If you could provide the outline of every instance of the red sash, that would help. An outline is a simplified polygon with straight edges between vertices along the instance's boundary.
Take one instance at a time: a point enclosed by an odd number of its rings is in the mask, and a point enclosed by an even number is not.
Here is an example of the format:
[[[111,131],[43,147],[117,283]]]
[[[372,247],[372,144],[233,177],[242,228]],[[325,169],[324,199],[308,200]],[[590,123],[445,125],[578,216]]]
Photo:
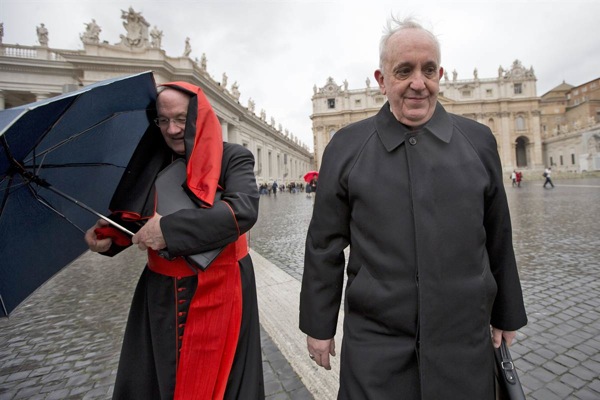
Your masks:
[[[228,245],[206,270],[198,272],[198,285],[190,305],[184,331],[183,341],[178,360],[174,400],[195,399],[203,400],[223,398],[237,345],[241,323],[242,305],[241,280],[238,261],[248,254],[246,235],[242,235],[237,241]],[[175,277],[190,276],[194,274],[183,258],[179,257],[171,262],[159,256],[157,252],[149,249],[149,268],[154,272]]]

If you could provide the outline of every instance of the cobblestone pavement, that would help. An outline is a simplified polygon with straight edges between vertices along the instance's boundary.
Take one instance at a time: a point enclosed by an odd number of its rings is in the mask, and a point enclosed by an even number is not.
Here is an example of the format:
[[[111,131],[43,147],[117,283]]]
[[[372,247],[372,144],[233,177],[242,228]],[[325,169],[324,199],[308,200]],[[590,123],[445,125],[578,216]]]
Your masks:
[[[569,399],[600,399],[600,393],[600,220],[600,179],[557,180],[555,189],[543,189],[540,182],[525,182],[522,188],[507,187],[512,216],[516,251],[530,324],[521,330],[512,351],[527,397],[536,400]],[[117,260],[88,253],[66,268],[35,293],[7,319],[0,319],[0,399],[108,399],[111,395],[123,331],[132,292],[143,263],[137,251],[124,252]],[[312,210],[312,200],[302,193],[295,194],[283,193],[276,197],[262,196],[259,221],[250,234],[250,247],[296,279],[301,280],[305,237]],[[269,400],[313,398],[263,329],[262,342],[266,392]]]
[[[542,189],[542,181],[524,182],[521,188],[506,187],[510,207],[514,234],[515,249],[521,277],[529,323],[520,332],[511,350],[527,398],[537,400],[572,399],[600,400],[600,179],[555,180],[555,189]],[[252,248],[297,279],[301,279],[305,237],[312,210],[312,202],[302,194],[284,194],[274,198],[263,195],[259,223],[253,229]]]

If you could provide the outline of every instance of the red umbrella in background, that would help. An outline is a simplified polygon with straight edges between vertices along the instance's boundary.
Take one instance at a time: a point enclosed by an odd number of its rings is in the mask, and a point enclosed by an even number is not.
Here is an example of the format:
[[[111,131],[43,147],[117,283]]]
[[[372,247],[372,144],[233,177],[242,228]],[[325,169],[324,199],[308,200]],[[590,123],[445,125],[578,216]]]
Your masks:
[[[304,178],[305,182],[310,183],[311,180],[316,177],[317,179],[319,174],[317,171],[310,171],[306,173],[303,178]]]

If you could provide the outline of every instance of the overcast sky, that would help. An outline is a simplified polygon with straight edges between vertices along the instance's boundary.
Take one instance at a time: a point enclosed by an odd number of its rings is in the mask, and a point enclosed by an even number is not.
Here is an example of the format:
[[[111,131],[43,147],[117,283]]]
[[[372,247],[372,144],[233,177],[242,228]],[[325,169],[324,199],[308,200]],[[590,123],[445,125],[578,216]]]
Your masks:
[[[402,17],[413,16],[438,36],[442,47],[442,65],[448,72],[457,71],[459,80],[471,78],[476,67],[480,79],[496,77],[499,65],[508,69],[516,58],[527,68],[533,67],[537,78],[537,94],[542,95],[564,81],[575,86],[600,77],[600,0],[528,1],[449,1],[445,0],[395,1],[375,0],[365,1],[343,0],[316,1],[300,0],[221,0],[217,1],[189,0],[0,0],[0,22],[4,23],[4,44],[37,45],[36,26],[43,22],[49,30],[49,47],[66,49],[84,49],[79,37],[93,17],[102,29],[100,40],[113,44],[120,41],[119,34],[126,34],[120,12],[131,7],[142,14],[151,26],[163,31],[162,48],[172,57],[183,55],[185,37],[191,37],[192,59],[207,54],[209,74],[219,82],[224,71],[228,76],[228,87],[237,80],[241,94],[240,102],[246,106],[249,96],[256,104],[256,113],[265,108],[268,122],[271,117],[312,148],[311,122],[313,85],[324,86],[329,75],[340,85],[346,78],[350,90],[364,88],[367,76],[375,86],[373,71],[378,67],[378,42],[387,19],[392,14]]]

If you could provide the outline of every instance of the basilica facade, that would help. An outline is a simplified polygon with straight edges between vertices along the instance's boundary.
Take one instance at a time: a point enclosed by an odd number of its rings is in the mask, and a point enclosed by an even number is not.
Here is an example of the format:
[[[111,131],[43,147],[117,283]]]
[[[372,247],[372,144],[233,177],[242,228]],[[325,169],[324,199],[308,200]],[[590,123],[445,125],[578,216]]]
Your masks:
[[[536,78],[533,68],[525,68],[519,60],[515,60],[509,68],[499,67],[497,77],[479,78],[476,68],[469,79],[459,79],[455,70],[450,78],[446,72],[440,82],[439,102],[450,112],[470,118],[488,126],[495,136],[504,171],[507,175],[514,170],[522,171],[529,177],[537,177],[546,166],[550,166],[558,173],[579,173],[600,170],[600,79],[575,87],[564,83],[539,98],[536,93]],[[312,113],[315,161],[319,168],[325,146],[342,127],[376,114],[387,100],[376,85],[372,88],[370,78],[366,79],[364,88],[349,90],[347,80],[340,85],[331,76],[322,87],[313,86]]]
[[[273,116],[267,121],[265,110],[256,111],[254,102],[249,99],[246,105],[240,104],[240,92],[237,82],[228,83],[226,72],[217,80],[208,73],[206,55],[194,60],[189,57],[191,50],[189,37],[185,41],[185,50],[181,56],[168,56],[161,46],[162,32],[148,22],[141,14],[130,8],[121,15],[125,30],[118,43],[112,44],[100,39],[101,28],[94,19],[85,24],[85,31],[80,34],[83,50],[66,50],[51,47],[47,28],[42,24],[37,27],[38,44],[30,46],[2,43],[3,26],[0,22],[0,110],[17,106],[56,96],[102,80],[152,71],[157,84],[172,81],[186,81],[201,87],[217,114],[225,141],[241,144],[251,150],[255,158],[255,174],[258,183],[278,181],[278,183],[301,182],[304,174],[314,168],[313,155],[309,148],[280,125],[276,126]]]

